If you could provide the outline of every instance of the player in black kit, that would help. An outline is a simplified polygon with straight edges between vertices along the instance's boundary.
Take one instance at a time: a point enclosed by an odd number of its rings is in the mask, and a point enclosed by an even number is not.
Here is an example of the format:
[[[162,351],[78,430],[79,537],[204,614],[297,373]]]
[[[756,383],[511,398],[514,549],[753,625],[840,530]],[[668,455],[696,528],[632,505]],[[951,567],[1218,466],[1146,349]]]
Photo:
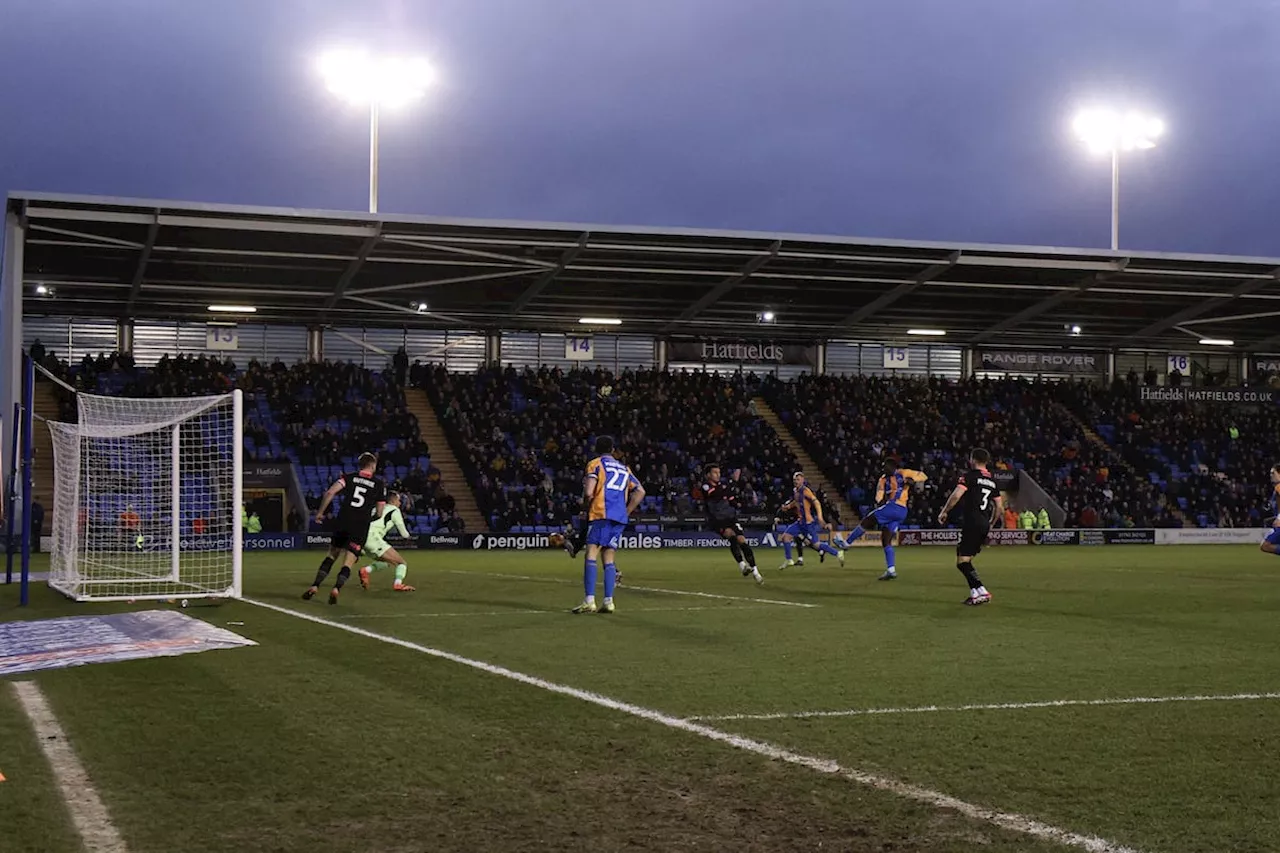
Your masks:
[[[984,448],[974,448],[969,455],[969,469],[963,475],[939,515],[938,522],[945,525],[950,511],[958,505],[961,512],[961,536],[957,551],[957,567],[969,584],[970,594],[963,604],[976,606],[991,602],[991,596],[975,572],[972,561],[980,552],[987,539],[994,518],[1002,514],[1002,498],[997,486],[989,471],[991,456]]]
[[[758,584],[764,581],[758,569],[753,551],[747,541],[738,517],[738,506],[739,497],[737,485],[740,471],[735,469],[731,481],[722,480],[721,466],[714,464],[707,468],[705,481],[701,488],[705,509],[711,528],[728,540],[729,548],[744,577],[752,577]]]
[[[350,577],[352,567],[362,551],[373,518],[382,516],[386,500],[386,487],[382,480],[374,476],[378,460],[372,453],[363,453],[358,460],[359,471],[352,475],[343,475],[326,492],[316,514],[316,522],[321,524],[325,512],[336,497],[341,493],[342,501],[335,523],[328,554],[320,565],[313,584],[303,593],[302,598],[308,600],[315,596],[339,555],[346,551],[343,564],[329,597],[330,605],[337,604],[340,591]]]

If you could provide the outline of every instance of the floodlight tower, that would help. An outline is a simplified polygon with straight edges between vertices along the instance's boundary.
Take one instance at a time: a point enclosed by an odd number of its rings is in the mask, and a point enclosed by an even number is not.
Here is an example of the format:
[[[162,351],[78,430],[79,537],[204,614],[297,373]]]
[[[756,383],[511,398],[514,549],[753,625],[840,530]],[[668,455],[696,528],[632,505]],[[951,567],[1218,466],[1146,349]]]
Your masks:
[[[1108,109],[1092,109],[1079,112],[1072,125],[1077,138],[1095,153],[1109,153],[1111,157],[1112,173],[1111,250],[1118,250],[1119,222],[1119,172],[1121,151],[1155,148],[1156,140],[1164,134],[1165,126],[1163,120],[1138,112],[1131,111],[1123,113]]]
[[[329,91],[355,106],[368,106],[370,119],[370,152],[369,213],[376,213],[378,208],[379,135],[380,108],[396,108],[404,106],[422,97],[435,78],[434,70],[425,59],[414,57],[374,57],[362,50],[335,50],[323,55],[318,63]]]

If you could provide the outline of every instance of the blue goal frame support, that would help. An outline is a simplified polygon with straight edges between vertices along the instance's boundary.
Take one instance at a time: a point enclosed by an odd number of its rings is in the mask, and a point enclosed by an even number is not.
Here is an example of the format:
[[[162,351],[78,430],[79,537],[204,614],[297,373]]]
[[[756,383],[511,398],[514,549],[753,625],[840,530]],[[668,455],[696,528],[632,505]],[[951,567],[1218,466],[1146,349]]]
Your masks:
[[[21,423],[22,433],[22,537],[20,605],[26,607],[29,602],[29,586],[32,526],[32,515],[31,511],[34,469],[34,443],[33,439],[34,409],[35,362],[29,355],[24,353],[23,368],[22,406],[23,410]]]
[[[20,460],[21,406],[20,402],[14,402],[11,424],[12,428],[12,440],[8,458],[10,465],[5,477],[5,493],[0,499],[4,500],[7,511],[5,515],[6,535],[4,540],[6,564],[5,585],[13,583],[13,560],[17,553],[15,538],[15,528],[19,505],[20,488],[19,483]]]
[[[26,607],[29,602],[30,562],[32,546],[32,517],[31,512],[34,466],[34,443],[33,439],[34,415],[33,409],[35,376],[34,361],[24,353],[22,383],[22,402],[15,403],[13,415],[12,463],[7,492],[9,511],[6,517],[6,564],[5,585],[13,583],[15,523],[20,514],[21,521],[19,605]]]

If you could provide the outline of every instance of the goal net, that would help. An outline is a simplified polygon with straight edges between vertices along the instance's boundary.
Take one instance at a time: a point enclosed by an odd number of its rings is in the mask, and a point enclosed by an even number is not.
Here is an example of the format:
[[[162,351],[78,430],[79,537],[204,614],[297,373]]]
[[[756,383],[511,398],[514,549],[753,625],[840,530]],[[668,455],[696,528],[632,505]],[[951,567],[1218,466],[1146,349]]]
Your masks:
[[[139,399],[77,394],[78,423],[51,422],[55,475],[50,586],[76,600],[119,600],[241,596],[241,391],[224,395],[187,398]]]

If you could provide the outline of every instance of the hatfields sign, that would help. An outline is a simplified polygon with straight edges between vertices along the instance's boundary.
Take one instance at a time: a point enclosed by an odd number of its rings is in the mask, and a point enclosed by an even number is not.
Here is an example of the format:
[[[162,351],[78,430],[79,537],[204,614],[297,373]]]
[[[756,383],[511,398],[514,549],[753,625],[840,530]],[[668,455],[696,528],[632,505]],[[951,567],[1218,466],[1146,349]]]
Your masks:
[[[808,345],[766,341],[730,341],[711,339],[675,339],[667,342],[667,361],[674,362],[812,365],[816,363],[816,348]]]

